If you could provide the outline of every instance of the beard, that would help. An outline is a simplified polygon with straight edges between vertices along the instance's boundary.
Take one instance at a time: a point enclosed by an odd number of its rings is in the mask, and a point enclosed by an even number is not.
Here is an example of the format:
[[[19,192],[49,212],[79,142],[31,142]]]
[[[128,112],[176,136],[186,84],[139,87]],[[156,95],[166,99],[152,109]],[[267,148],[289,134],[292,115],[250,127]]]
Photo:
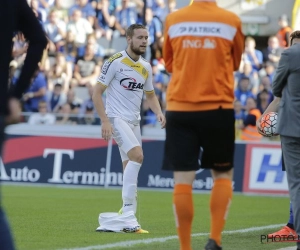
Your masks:
[[[133,52],[137,55],[142,55],[146,52],[144,50],[142,51],[140,47],[135,47],[131,41],[130,48],[132,52]]]

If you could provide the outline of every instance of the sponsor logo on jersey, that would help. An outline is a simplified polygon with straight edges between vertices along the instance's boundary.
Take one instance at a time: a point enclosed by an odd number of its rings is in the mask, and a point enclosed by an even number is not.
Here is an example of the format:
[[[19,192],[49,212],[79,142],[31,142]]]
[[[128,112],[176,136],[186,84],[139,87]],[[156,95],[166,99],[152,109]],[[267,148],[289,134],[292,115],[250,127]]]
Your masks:
[[[184,32],[195,33],[204,33],[208,34],[210,33],[214,34],[217,33],[221,33],[221,28],[219,27],[211,27],[195,26],[182,26],[184,27],[180,27],[180,33],[186,33]]]
[[[142,63],[139,62],[133,63],[132,60],[127,57],[126,57],[121,60],[121,63],[127,66],[128,66],[128,68],[138,73],[145,79],[147,79],[148,75],[148,71],[147,70]],[[130,71],[129,69],[128,71]],[[124,70],[125,72],[125,69]]]
[[[183,45],[182,43],[183,48],[193,48],[200,49],[198,48],[209,49],[215,49],[216,47],[216,43],[214,39],[211,39],[207,38],[205,39],[197,39],[193,40],[187,39],[183,40]]]
[[[109,68],[113,61],[123,56],[122,53],[118,53],[112,56],[106,61],[102,67],[102,71],[101,71],[103,75],[104,73],[104,76],[107,72]]]
[[[168,32],[170,39],[172,39],[178,37],[188,37],[186,36],[193,37],[208,37],[212,38],[214,37],[224,39],[231,41],[233,40],[236,34],[237,30],[237,28],[233,26],[224,23],[218,22],[182,22],[171,25]]]
[[[212,39],[208,39],[208,38],[204,40],[203,48],[208,49],[214,49],[216,47],[216,43],[215,40]]]
[[[183,40],[183,48],[201,48],[202,46],[202,41],[200,40],[192,40],[187,39]]]
[[[125,69],[121,68],[120,71],[120,72],[127,71],[131,71],[132,73],[133,69]]]
[[[133,91],[143,90],[144,86],[145,85],[141,83],[137,83],[135,79],[133,78],[127,77],[129,78],[124,78],[120,81],[120,85],[126,90]]]
[[[147,72],[145,68],[143,68],[142,71],[142,73],[144,76],[147,75]]]

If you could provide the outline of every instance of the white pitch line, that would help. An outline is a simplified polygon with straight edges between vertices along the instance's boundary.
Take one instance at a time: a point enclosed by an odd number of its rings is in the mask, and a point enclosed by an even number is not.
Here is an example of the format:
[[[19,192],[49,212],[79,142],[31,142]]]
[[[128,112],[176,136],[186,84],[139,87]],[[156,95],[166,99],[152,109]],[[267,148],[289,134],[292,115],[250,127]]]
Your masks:
[[[296,245],[292,247],[283,248],[277,249],[280,250],[295,250]]]
[[[146,244],[158,242],[165,242],[169,240],[177,239],[179,237],[176,235],[172,236],[158,238],[154,238],[138,240],[128,241],[124,241],[110,244],[102,245],[91,246],[80,248],[75,248],[61,249],[64,250],[93,250],[95,249],[100,250],[104,250],[119,247],[128,247],[133,246],[139,244]],[[284,226],[282,225],[284,224],[275,224],[273,225],[257,227],[253,227],[244,229],[237,230],[225,231],[222,234],[246,233],[256,231],[275,228]],[[210,234],[208,233],[195,233],[197,234],[192,234],[192,237],[202,236],[206,236]]]

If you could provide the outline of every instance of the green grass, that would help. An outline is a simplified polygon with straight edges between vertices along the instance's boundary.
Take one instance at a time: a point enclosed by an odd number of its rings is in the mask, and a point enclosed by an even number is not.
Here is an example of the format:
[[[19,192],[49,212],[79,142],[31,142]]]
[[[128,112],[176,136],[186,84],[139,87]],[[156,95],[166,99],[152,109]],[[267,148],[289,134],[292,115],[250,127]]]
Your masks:
[[[109,212],[118,211],[121,205],[121,190],[111,189],[73,188],[14,186],[2,186],[3,201],[13,232],[18,250],[48,250],[74,248],[103,245],[113,243],[172,236],[176,235],[172,207],[172,192],[139,191],[139,211],[137,215],[142,226],[151,232],[143,235],[133,234],[101,233],[95,232],[98,225],[98,216],[100,212]],[[288,197],[247,196],[236,194],[233,200],[225,230],[233,230],[277,224],[285,224],[288,218],[289,206],[289,201]],[[260,244],[260,235],[269,233],[278,228],[246,233],[223,234],[223,249],[230,250],[278,249],[282,247],[296,245],[292,243]],[[209,233],[209,194],[195,193],[194,198],[195,215],[193,226],[193,233]],[[113,248],[121,250],[125,249],[162,250],[178,250],[178,239],[168,240],[168,241]],[[193,249],[202,250],[207,240],[207,236],[193,237]]]

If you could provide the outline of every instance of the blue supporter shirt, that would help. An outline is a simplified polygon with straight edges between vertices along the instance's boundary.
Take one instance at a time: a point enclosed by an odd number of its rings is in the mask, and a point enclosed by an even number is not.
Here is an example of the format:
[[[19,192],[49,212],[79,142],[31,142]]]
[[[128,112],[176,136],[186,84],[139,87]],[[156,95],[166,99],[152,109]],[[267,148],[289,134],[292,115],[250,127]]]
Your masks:
[[[74,5],[70,8],[69,12],[69,16],[71,16],[74,10],[77,9],[81,10],[82,14],[82,17],[86,18],[90,16],[96,17],[94,16],[96,16],[96,12],[95,10],[90,3],[88,3],[83,7],[82,7],[78,5]]]
[[[110,13],[114,13],[117,7],[121,6],[121,0],[110,0],[109,3],[109,11]]]
[[[154,11],[158,6],[155,0],[146,0],[147,6],[147,7],[152,9]]]
[[[144,125],[150,125],[155,126],[157,122],[157,118],[155,113],[150,109],[146,110],[148,111],[145,111],[144,115],[145,115],[144,121]]]
[[[149,40],[150,44],[153,44],[156,40],[156,33],[158,32],[162,32],[162,27],[161,23],[158,19],[157,17],[154,17],[149,25],[147,25],[147,27],[149,31]]]
[[[26,93],[32,92],[36,92],[40,90],[42,88],[46,88],[47,86],[47,82],[44,73],[40,72],[38,74],[33,81]],[[46,100],[46,96],[45,95],[41,97],[34,97],[28,100],[25,104],[25,111],[30,112],[37,112],[38,110],[38,104],[40,101],[44,101]]]
[[[244,120],[246,116],[244,111],[242,110],[239,114],[235,113],[235,119],[238,120]]]
[[[104,17],[102,11],[99,11],[97,17],[97,19],[99,26],[105,30],[108,30],[109,28],[109,26]],[[109,9],[109,15],[113,15],[114,11],[114,10]]]
[[[153,13],[155,17],[156,16],[163,22],[165,21],[166,17],[169,13],[169,9],[166,7],[162,8],[160,7],[156,7]]]
[[[116,17],[120,24],[121,24],[122,28],[127,28],[131,25],[136,23],[138,18],[138,16],[135,8],[131,7],[128,7],[130,8],[119,10],[121,11],[117,12]]]
[[[242,106],[245,106],[246,104],[246,100],[250,97],[257,99],[255,97],[251,91],[248,91],[244,92],[239,89],[235,90],[235,94],[234,92],[236,98],[241,102]]]
[[[245,56],[247,57],[244,59],[250,61],[252,66],[253,70],[257,72],[258,71],[261,69],[257,67],[254,62],[253,58],[247,54]],[[260,64],[261,66],[263,62],[263,55],[261,51],[257,50],[255,50],[255,54]]]
[[[155,83],[160,83],[164,84],[164,77],[162,73],[160,72],[156,73],[158,74],[153,75],[154,84]]]

